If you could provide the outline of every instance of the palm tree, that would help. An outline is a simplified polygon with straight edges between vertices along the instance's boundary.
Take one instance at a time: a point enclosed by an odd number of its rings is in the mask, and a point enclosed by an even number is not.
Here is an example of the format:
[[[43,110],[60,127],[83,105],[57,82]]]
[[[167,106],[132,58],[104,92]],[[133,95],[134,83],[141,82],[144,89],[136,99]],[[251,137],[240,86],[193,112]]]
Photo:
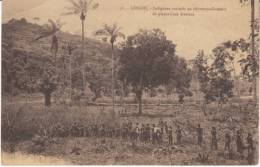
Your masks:
[[[52,36],[51,49],[52,54],[54,55],[56,61],[56,58],[58,50],[59,45],[58,44],[58,39],[56,35],[56,33],[60,31],[61,27],[65,24],[61,22],[59,18],[55,23],[53,20],[49,19],[48,22],[50,23],[50,27],[49,25],[45,26],[43,30],[41,31],[39,36],[31,42],[33,42],[37,41],[43,38],[46,38]]]
[[[70,7],[66,7],[67,12],[63,13],[65,15],[76,15],[80,16],[80,18],[82,25],[82,57],[84,57],[84,29],[85,27],[84,22],[85,24],[86,15],[90,10],[94,10],[94,9],[98,8],[99,4],[98,3],[94,3],[93,0],[67,0],[69,1],[71,5]],[[84,69],[82,69],[83,81],[83,91],[84,89],[85,82],[84,79]]]
[[[114,105],[115,101],[114,92],[114,61],[114,44],[116,41],[118,37],[125,38],[124,34],[119,31],[122,29],[115,24],[114,24],[110,26],[106,24],[105,24],[102,29],[96,31],[95,34],[97,36],[107,37],[110,38],[110,42],[112,51],[112,61],[111,59],[112,65],[112,95],[113,109],[113,113],[114,111]]]

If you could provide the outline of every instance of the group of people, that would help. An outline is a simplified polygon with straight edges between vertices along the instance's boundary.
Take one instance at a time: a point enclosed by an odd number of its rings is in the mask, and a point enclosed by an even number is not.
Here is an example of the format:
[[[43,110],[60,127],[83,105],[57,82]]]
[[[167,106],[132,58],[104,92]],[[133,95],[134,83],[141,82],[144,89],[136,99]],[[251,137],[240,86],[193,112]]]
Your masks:
[[[81,124],[75,123],[69,128],[62,127],[61,125],[57,125],[54,129],[53,134],[54,136],[65,137],[69,136],[80,137],[89,137],[93,136],[103,138],[101,137],[120,138],[126,140],[135,141],[139,141],[145,143],[149,143],[157,145],[165,144],[172,145],[173,143],[173,127],[168,125],[168,123],[160,120],[158,124],[146,124],[134,123],[130,121],[122,123],[121,125],[111,126],[103,124],[93,124],[89,126],[85,126]],[[244,150],[248,149],[248,158],[252,158],[254,155],[254,150],[252,134],[248,133],[246,140],[247,145],[243,141],[242,131],[238,130],[235,137],[236,141],[237,151],[242,157]],[[218,149],[218,133],[216,127],[211,127],[211,142],[210,147],[213,151]],[[202,146],[204,142],[203,133],[204,130],[199,123],[196,128],[197,142],[198,146]],[[183,131],[178,124],[175,131],[176,141],[176,145],[182,144]],[[225,151],[231,151],[231,143],[232,141],[230,133],[226,132],[224,142],[224,147]]]
[[[69,127],[65,127],[59,124],[54,127],[52,132],[52,136],[59,137],[66,137],[70,136],[79,137],[88,137],[92,136],[97,137],[111,137],[120,138],[128,140],[144,142],[145,143],[162,144],[166,139],[169,145],[173,145],[173,130],[172,126],[168,126],[167,122],[159,121],[159,124],[148,124],[150,123],[145,124],[143,123],[141,124],[137,123],[135,124],[131,121],[120,124],[122,125],[111,126],[103,124],[94,124],[87,126],[75,122]],[[177,144],[181,144],[182,132],[178,125],[176,130],[177,140]]]

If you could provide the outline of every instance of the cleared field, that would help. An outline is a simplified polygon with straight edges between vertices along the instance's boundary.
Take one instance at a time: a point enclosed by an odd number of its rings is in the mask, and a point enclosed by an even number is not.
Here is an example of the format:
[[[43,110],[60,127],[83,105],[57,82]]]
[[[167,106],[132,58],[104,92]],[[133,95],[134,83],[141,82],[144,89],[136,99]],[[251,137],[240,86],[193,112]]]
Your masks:
[[[55,105],[44,112],[40,105],[29,104],[22,107],[22,111],[15,125],[17,132],[23,134],[24,138],[16,142],[14,150],[25,154],[38,156],[39,155],[50,157],[62,157],[61,161],[50,161],[54,164],[66,164],[65,162],[81,165],[122,164],[140,164],[144,165],[153,164],[177,165],[188,164],[214,164],[223,165],[248,164],[247,158],[240,158],[236,152],[235,135],[237,129],[242,129],[244,136],[244,143],[248,132],[253,133],[254,144],[255,148],[258,148],[258,109],[253,105],[243,102],[239,107],[238,103],[224,105],[221,111],[214,104],[207,107],[207,115],[203,114],[198,106],[190,103],[184,106],[178,105],[148,105],[144,106],[144,112],[141,116],[137,114],[137,109],[135,105],[129,106],[127,114],[119,112],[122,108],[118,105],[116,115],[113,117],[111,106],[73,106]],[[32,138],[43,130],[48,134],[58,123],[65,127],[70,127],[75,122],[85,126],[89,126],[95,123],[109,125],[115,125],[130,121],[134,123],[151,123],[158,124],[160,119],[172,126],[173,126],[173,139],[175,144],[177,135],[175,134],[176,126],[179,125],[183,131],[183,141],[182,145],[173,144],[170,148],[167,144],[167,137],[163,135],[163,145],[146,144],[139,142],[114,138],[80,137],[66,137],[62,138],[52,137],[47,137],[44,149],[36,153],[35,152]],[[226,157],[227,152],[224,152],[224,135],[228,131],[232,137],[232,148],[234,151],[234,158],[230,159]],[[212,126],[217,127],[219,149],[215,151],[210,150],[211,135],[210,131]],[[199,122],[204,130],[204,140],[203,147],[197,146],[196,126]],[[5,113],[17,111],[21,106],[17,105],[6,105],[2,117],[4,121],[6,117]],[[3,152],[10,152],[10,143],[7,139],[2,139]],[[201,160],[198,154],[209,154],[208,160]],[[258,149],[255,152],[255,159],[254,163],[257,163]],[[28,161],[28,165],[35,164],[33,161]],[[160,150],[169,149],[166,153]],[[74,149],[78,149],[78,153],[73,152]],[[248,156],[245,149],[244,157]],[[4,155],[1,160],[4,162]],[[12,153],[7,154],[12,156]]]

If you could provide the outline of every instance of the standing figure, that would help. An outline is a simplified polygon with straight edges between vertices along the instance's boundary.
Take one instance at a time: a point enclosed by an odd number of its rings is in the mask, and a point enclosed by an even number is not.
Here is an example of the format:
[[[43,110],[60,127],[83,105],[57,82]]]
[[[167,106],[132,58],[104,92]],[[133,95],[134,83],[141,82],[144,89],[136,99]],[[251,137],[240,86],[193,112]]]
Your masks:
[[[211,143],[211,149],[213,149],[217,150],[218,147],[217,142],[217,132],[215,127],[212,127],[211,134],[212,138]]]
[[[142,123],[140,131],[140,141],[143,142],[145,141],[145,125]]]
[[[136,140],[137,141],[140,135],[139,123],[137,123],[135,129],[134,136],[134,140]]]
[[[161,130],[163,134],[163,131],[164,123],[162,119],[160,118],[158,125],[158,126]]]
[[[171,145],[172,145],[173,141],[172,132],[172,127],[170,126],[167,131],[168,137],[168,144]]]
[[[230,134],[227,132],[225,135],[225,145],[224,149],[226,150],[230,150],[231,138]]]
[[[242,157],[244,147],[242,138],[242,134],[241,130],[238,130],[237,132],[236,139],[237,151]]]
[[[254,152],[253,141],[252,134],[250,133],[248,133],[247,140],[248,155],[247,160],[248,158],[248,162],[251,166],[254,162]]]
[[[198,124],[197,131],[198,145],[201,146],[203,141],[203,128],[201,128],[200,124]]]
[[[146,140],[145,139],[146,143],[150,142],[151,138],[151,131],[150,124],[147,124],[146,129],[146,136],[145,134],[146,138],[145,136]]]
[[[177,144],[181,144],[182,132],[179,125],[178,124],[176,132],[177,140]]]
[[[166,122],[164,123],[165,129],[166,134],[168,134],[168,123]]]
[[[161,128],[156,128],[156,142],[157,144],[161,144],[161,141],[162,133],[160,129]]]
[[[155,144],[156,137],[156,133],[155,124],[152,124],[152,131],[151,129],[152,133],[152,144]]]

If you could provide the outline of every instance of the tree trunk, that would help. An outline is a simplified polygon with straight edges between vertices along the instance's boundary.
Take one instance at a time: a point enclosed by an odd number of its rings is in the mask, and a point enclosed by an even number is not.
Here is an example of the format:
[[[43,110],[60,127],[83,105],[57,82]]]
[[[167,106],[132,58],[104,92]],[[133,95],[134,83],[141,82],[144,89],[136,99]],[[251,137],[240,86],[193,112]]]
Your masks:
[[[111,43],[112,55],[112,98],[113,112],[116,112],[114,110],[115,100],[115,96],[114,91],[115,93],[114,88],[114,47],[113,43]]]
[[[251,0],[251,38],[252,36],[251,41],[252,56],[256,59],[255,60],[256,62],[258,58],[256,57],[255,52],[255,25],[254,27],[255,23],[255,0]],[[254,76],[253,81],[253,97],[256,102],[257,102],[257,84],[256,86],[257,82],[257,77],[254,71],[253,78]]]
[[[69,71],[69,81],[70,79],[69,83],[70,85],[69,96],[69,103],[71,106],[72,100],[72,67],[71,62],[72,64],[71,59],[71,54],[68,56],[70,56],[70,60]]]
[[[50,106],[51,104],[51,93],[47,92],[45,94],[44,92],[45,102],[45,106]]]
[[[82,57],[84,60],[84,46],[85,42],[84,29],[84,25],[85,17],[84,13],[81,14],[82,28]],[[84,69],[85,71],[84,66],[84,62],[83,62],[82,77],[82,89],[84,92],[85,88],[85,76]]]
[[[126,99],[125,98],[127,97],[127,93],[126,90],[127,92],[126,88],[127,90],[126,86],[127,88],[126,83],[126,79],[124,79],[123,86],[123,101],[124,105],[123,103],[124,107],[124,110],[125,114],[127,110],[126,107]]]

